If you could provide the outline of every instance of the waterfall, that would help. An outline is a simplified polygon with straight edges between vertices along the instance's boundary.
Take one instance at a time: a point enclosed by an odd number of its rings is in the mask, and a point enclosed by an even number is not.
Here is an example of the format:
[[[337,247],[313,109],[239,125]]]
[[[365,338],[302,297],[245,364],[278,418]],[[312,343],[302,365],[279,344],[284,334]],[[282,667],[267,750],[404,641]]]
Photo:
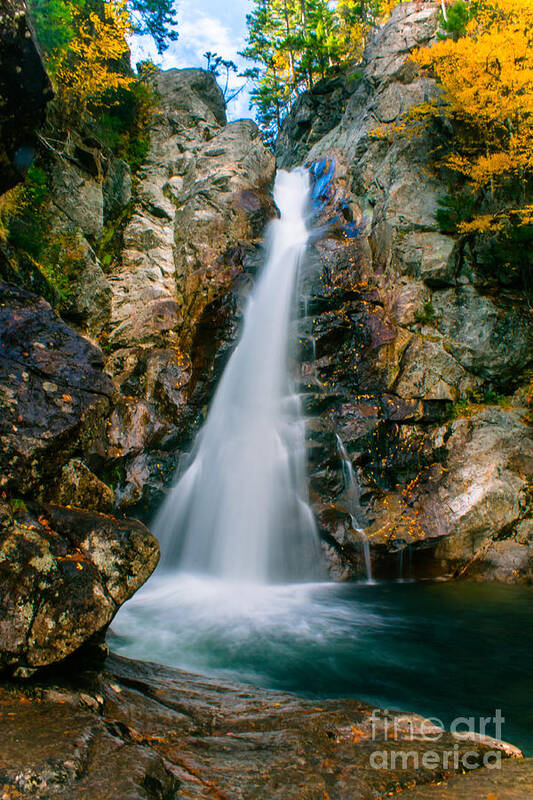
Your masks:
[[[370,549],[368,538],[363,529],[363,515],[361,507],[359,486],[355,478],[352,464],[347,452],[344,444],[338,434],[336,434],[337,446],[342,465],[345,494],[348,502],[348,510],[353,528],[359,535],[362,543],[363,555],[365,565],[366,577],[368,583],[373,583],[372,569]]]
[[[162,568],[209,574],[230,580],[262,583],[307,580],[317,577],[320,563],[320,551],[315,522],[307,499],[305,424],[298,396],[294,392],[288,366],[290,322],[295,311],[295,286],[309,238],[305,217],[310,204],[310,180],[306,171],[278,172],[273,195],[282,216],[269,225],[267,251],[264,268],[247,306],[242,334],[221,378],[206,421],[197,438],[190,461],[166,499],[153,527],[162,548]]]

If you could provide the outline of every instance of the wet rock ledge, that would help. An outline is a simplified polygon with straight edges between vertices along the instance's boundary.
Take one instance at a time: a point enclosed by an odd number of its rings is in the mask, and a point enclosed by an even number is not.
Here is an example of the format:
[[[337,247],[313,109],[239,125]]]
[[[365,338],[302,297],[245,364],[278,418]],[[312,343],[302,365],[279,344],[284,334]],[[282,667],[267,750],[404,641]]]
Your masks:
[[[188,798],[207,800],[368,800],[396,796],[428,800],[496,797],[500,800],[529,800],[533,786],[533,761],[521,759],[517,748],[487,739],[460,742],[447,732],[434,742],[437,730],[418,716],[376,711],[370,706],[354,700],[310,701],[281,693],[218,682],[165,667],[109,657],[102,672],[85,668],[74,678],[57,675],[34,682],[6,682],[0,689],[0,783],[3,800],[26,797],[35,800],[176,800]],[[502,769],[485,769],[463,776],[443,767],[443,752],[456,750],[461,756],[474,750],[480,763],[487,752],[502,753]],[[392,751],[409,752],[409,764],[393,769],[373,769],[370,754],[379,750],[381,763],[390,765]],[[436,753],[434,766],[413,769],[411,765],[429,751]],[[396,722],[397,736],[390,737]]]

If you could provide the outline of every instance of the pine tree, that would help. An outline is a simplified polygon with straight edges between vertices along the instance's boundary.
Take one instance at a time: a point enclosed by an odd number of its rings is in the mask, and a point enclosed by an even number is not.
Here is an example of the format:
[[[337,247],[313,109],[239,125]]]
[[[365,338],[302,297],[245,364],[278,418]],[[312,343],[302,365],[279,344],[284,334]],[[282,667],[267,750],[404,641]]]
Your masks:
[[[256,110],[257,119],[267,142],[271,143],[277,134],[284,115],[293,100],[297,83],[296,70],[296,49],[298,45],[298,38],[295,26],[294,3],[290,6],[288,0],[255,0],[255,8],[247,17],[248,35],[248,47],[242,52],[245,57],[254,62],[257,66],[246,71],[246,75],[256,83],[251,93],[251,101]]]
[[[326,77],[332,68],[345,61],[360,57],[368,34],[382,17],[384,8],[389,12],[396,0],[339,0],[334,5],[328,0],[254,0],[254,8],[247,17],[248,33],[248,45],[242,54],[257,65],[245,73],[256,83],[252,93],[252,104],[256,109],[259,123],[268,142],[275,139],[281,123],[296,98],[301,92],[312,88],[317,81]]]
[[[160,54],[168,48],[170,42],[178,39],[178,33],[176,29],[177,17],[174,0],[129,0],[128,5],[133,31],[140,35],[148,35],[152,37]]]

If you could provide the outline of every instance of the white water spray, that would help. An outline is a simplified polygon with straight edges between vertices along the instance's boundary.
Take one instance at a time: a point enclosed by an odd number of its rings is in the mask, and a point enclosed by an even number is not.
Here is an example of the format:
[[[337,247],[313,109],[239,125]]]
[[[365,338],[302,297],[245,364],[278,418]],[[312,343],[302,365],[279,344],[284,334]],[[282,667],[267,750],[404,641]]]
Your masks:
[[[288,367],[288,340],[297,278],[309,237],[305,219],[310,197],[310,178],[304,170],[278,173],[274,193],[282,217],[271,224],[268,239],[268,256],[261,276],[248,304],[241,338],[223,374],[205,424],[197,439],[190,464],[169,494],[154,524],[154,530],[162,546],[162,567],[215,575],[225,579],[259,583],[315,579],[320,563],[320,552],[314,519],[307,499],[306,478],[305,425],[298,396],[292,390]]]

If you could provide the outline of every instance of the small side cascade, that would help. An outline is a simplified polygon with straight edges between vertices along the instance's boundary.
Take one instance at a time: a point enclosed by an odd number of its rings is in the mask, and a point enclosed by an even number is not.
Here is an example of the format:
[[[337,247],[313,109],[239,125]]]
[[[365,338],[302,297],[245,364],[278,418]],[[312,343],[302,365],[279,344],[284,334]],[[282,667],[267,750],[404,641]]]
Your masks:
[[[338,451],[342,464],[343,475],[345,494],[348,501],[348,510],[353,528],[360,536],[364,559],[367,583],[372,584],[374,583],[372,572],[372,567],[369,541],[362,526],[363,519],[363,514],[360,501],[360,492],[358,484],[356,480],[352,464],[342,440],[338,434],[335,434],[336,438]]]
[[[402,542],[402,544],[398,549],[398,574],[397,583],[412,583],[414,580],[412,576],[413,569],[412,568],[412,558],[413,552],[411,547],[406,542]]]

